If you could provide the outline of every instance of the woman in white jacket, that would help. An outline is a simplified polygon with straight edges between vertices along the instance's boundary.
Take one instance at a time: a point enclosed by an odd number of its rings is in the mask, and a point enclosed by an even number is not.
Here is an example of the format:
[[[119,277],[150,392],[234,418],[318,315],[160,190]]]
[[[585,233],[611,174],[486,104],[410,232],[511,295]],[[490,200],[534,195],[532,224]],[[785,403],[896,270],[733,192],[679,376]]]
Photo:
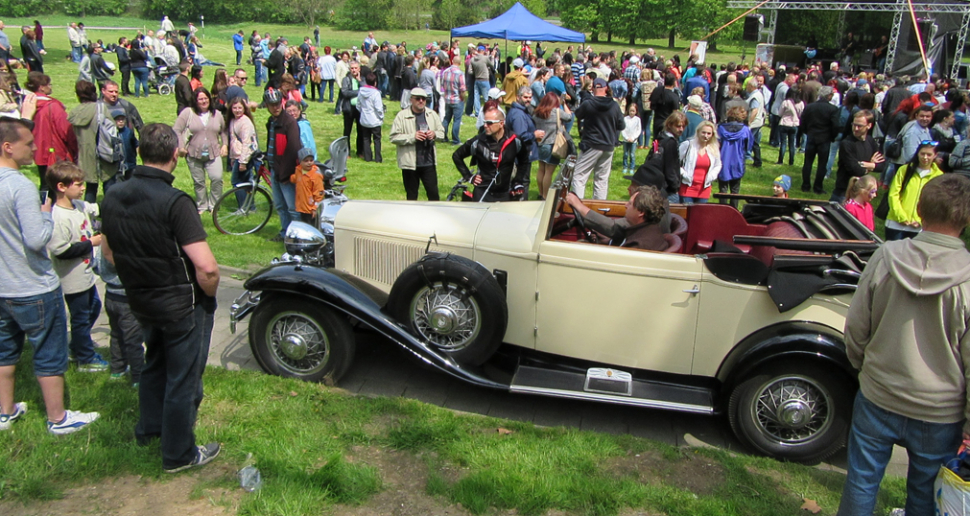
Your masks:
[[[703,121],[698,126],[693,137],[680,144],[679,149],[681,168],[680,202],[684,204],[707,203],[710,197],[712,182],[717,178],[722,166],[720,156],[719,145],[714,124],[709,121]]]

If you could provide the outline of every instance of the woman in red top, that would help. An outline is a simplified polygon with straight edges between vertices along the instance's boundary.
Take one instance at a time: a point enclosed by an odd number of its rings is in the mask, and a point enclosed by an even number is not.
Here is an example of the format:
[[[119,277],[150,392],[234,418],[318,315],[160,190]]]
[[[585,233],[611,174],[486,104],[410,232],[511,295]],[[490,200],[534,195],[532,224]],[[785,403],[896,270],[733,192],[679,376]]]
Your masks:
[[[33,115],[34,128],[32,132],[35,140],[36,148],[34,159],[40,178],[40,190],[48,190],[47,184],[44,179],[47,168],[59,161],[67,161],[76,162],[78,155],[78,145],[75,133],[71,125],[68,121],[65,107],[60,101],[51,97],[52,86],[50,76],[37,72],[30,72],[27,79],[26,88],[36,95],[36,109]]]
[[[721,169],[721,162],[719,148],[714,124],[709,121],[702,121],[698,126],[693,137],[680,144],[679,151],[681,166],[680,202],[684,204],[707,203],[711,193],[711,184],[717,177]]]

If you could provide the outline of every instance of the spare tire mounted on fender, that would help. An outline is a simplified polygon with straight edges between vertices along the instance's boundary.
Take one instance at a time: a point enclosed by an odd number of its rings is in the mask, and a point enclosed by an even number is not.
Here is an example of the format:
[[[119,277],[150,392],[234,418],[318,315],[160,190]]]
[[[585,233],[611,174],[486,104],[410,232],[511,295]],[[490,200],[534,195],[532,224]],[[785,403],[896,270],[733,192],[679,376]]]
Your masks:
[[[464,365],[479,365],[488,360],[501,344],[507,327],[508,311],[504,293],[496,280],[484,266],[467,258],[444,253],[429,253],[406,268],[396,280],[390,292],[387,309],[395,319],[407,325],[411,333]]]

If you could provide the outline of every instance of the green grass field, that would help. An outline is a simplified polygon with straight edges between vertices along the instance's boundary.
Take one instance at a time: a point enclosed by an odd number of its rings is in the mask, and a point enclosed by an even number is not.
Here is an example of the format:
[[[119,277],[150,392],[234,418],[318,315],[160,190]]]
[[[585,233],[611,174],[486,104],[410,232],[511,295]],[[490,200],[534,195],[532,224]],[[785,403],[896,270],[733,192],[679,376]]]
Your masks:
[[[404,192],[400,172],[396,166],[395,149],[387,139],[391,122],[399,109],[399,103],[387,101],[383,148],[384,163],[367,163],[352,157],[348,165],[347,195],[353,199],[404,199]],[[221,264],[237,267],[254,268],[266,263],[281,252],[281,245],[266,241],[280,229],[276,216],[258,235],[230,236],[219,234],[211,224],[211,216],[203,219],[210,236],[209,242]],[[77,66],[67,58],[70,51],[65,29],[50,28],[45,31],[45,72],[52,77],[55,97],[64,102],[69,111],[78,103],[72,90],[77,77]],[[229,26],[205,26],[203,52],[210,60],[227,64],[230,71],[234,69],[235,56],[231,43],[231,35],[241,28],[247,35],[254,29],[288,37],[291,42],[299,42],[312,32],[304,27],[271,25],[242,24]],[[765,166],[761,169],[750,168],[742,184],[742,193],[770,195],[772,179],[782,173],[792,175],[797,186],[802,156],[798,156],[795,167],[773,165],[777,151],[763,144]],[[330,142],[342,135],[343,118],[333,114],[333,104],[312,102],[307,110],[319,151],[323,154]],[[91,17],[84,19],[90,39],[116,43],[120,36],[133,37],[136,31],[99,29],[94,27],[138,27],[145,30],[158,28],[157,22],[132,18]],[[154,95],[146,99],[129,98],[139,110],[145,122],[175,123],[175,97]],[[444,31],[378,32],[374,33],[378,40],[407,41],[411,47],[434,41],[445,41],[449,37]],[[438,143],[439,188],[445,194],[460,176],[449,159],[454,147],[445,143]],[[361,44],[366,34],[323,29],[320,44],[342,49]],[[622,179],[622,152],[619,147],[615,154],[609,199],[623,199],[627,182]],[[175,171],[177,187],[192,193],[191,179],[183,162]],[[740,60],[738,48],[722,45],[729,53],[713,54],[709,61]],[[264,109],[254,114],[261,142],[265,145],[265,123],[268,115]],[[464,116],[461,129],[462,140],[475,134],[474,119]],[[8,36],[14,34],[18,24],[32,22],[24,19],[6,19]],[[65,25],[71,18],[64,16],[53,16],[44,21],[50,25]],[[600,43],[593,46],[597,50],[626,50],[628,46]],[[257,100],[262,92],[251,78],[247,87],[250,97]],[[210,85],[216,67],[205,67],[205,84]],[[675,53],[660,47],[666,43],[658,40],[650,43],[667,56]],[[636,159],[641,163],[646,157],[646,151],[639,150]],[[17,72],[22,85],[25,81],[26,73],[22,70]],[[113,54],[105,54],[108,61],[115,62]],[[688,42],[678,41],[678,46],[684,48]],[[648,45],[637,45],[638,50],[645,50]],[[243,63],[252,76],[253,69]],[[120,73],[116,73],[115,79],[120,81]],[[574,127],[574,138],[579,138]]]

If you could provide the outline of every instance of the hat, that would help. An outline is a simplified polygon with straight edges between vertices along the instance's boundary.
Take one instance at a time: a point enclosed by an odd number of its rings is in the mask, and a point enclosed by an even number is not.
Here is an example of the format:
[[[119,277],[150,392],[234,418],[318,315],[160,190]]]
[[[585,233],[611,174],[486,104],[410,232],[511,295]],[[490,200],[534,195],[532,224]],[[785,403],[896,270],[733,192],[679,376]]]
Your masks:
[[[419,87],[416,87],[410,90],[410,96],[413,97],[420,97],[427,98],[428,96],[427,92],[423,89]]]
[[[314,154],[312,149],[308,148],[303,148],[299,150],[297,156],[299,161],[301,162],[308,157],[315,158]]]
[[[525,65],[524,64],[523,60],[520,58],[516,58],[512,63],[514,68],[521,68]]]
[[[486,47],[484,45],[479,45],[477,48],[477,50],[483,51],[481,50],[486,50]]]
[[[636,56],[631,56],[629,59],[629,63],[634,65],[639,63],[639,58]]]
[[[125,110],[119,107],[117,108],[112,108],[110,111],[110,115],[112,119],[116,119],[120,117],[125,117],[127,116]]]
[[[593,88],[604,88],[608,87],[608,85],[607,81],[601,78],[596,78],[593,82]]]
[[[498,88],[494,87],[488,91],[487,96],[490,100],[491,99],[497,100],[503,98],[505,94],[503,90]]]
[[[690,107],[698,110],[703,107],[703,102],[702,98],[698,95],[690,95],[688,98],[688,103]]]
[[[782,187],[783,190],[787,192],[790,188],[792,183],[791,178],[787,175],[782,174],[774,179],[773,184]]]
[[[865,79],[859,79],[856,84],[860,87],[868,84],[868,81]]]

